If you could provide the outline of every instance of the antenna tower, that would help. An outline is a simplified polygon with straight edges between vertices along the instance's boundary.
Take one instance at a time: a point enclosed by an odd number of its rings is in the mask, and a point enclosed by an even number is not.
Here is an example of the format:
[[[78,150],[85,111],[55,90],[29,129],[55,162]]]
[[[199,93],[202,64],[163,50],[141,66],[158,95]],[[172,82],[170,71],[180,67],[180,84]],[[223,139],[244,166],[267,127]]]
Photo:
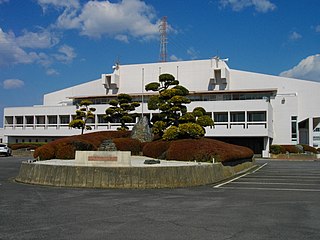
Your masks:
[[[165,16],[163,17],[162,18],[159,26],[160,38],[160,61],[162,62],[166,62],[167,60],[167,17]]]

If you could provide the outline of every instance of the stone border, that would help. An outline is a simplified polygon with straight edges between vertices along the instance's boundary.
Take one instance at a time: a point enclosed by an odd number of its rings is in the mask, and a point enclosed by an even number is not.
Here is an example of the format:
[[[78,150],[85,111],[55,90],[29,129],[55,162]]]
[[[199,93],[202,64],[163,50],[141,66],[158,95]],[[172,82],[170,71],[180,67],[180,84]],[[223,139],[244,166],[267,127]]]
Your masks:
[[[48,165],[31,163],[27,162],[22,162],[19,174],[15,180],[22,183],[35,184],[62,187],[104,188],[134,188],[138,189],[153,188],[172,188],[197,186],[211,184],[222,181],[251,168],[254,166],[254,162],[248,162],[233,166],[223,166],[221,163],[202,165],[171,167],[98,167],[76,166]]]

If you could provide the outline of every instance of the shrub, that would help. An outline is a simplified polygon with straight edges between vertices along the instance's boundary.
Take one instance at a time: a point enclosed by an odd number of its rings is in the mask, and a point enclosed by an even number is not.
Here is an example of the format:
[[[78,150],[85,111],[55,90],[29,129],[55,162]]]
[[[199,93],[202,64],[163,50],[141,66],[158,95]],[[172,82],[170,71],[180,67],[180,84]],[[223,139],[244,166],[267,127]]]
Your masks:
[[[35,142],[33,143],[21,143],[9,144],[9,146],[12,150],[23,149],[21,148],[35,149],[41,146],[46,144],[47,143]]]
[[[299,153],[301,152],[297,146],[295,145],[281,145],[284,149],[284,153],[288,152],[289,153]]]
[[[306,152],[316,153],[315,154],[317,153],[317,149],[308,145],[304,144],[301,144],[302,148],[303,146],[303,151]]]
[[[194,123],[183,123],[185,124],[180,124],[178,128],[179,128],[179,138],[198,138],[204,136],[205,132],[203,128],[199,125]]]
[[[142,150],[143,150],[143,155],[146,156],[154,158],[159,158],[164,159],[166,154],[166,152],[170,145],[170,142],[159,140],[151,142],[148,143],[145,143]]]
[[[115,138],[112,140],[116,147],[119,151],[131,151],[131,154],[134,155],[139,155],[141,151],[141,143],[140,141],[136,139],[126,138]]]
[[[69,144],[62,146],[56,150],[55,155],[57,159],[74,159],[75,157],[75,152],[76,150],[74,146]]]
[[[213,156],[216,161],[224,162],[228,162],[240,160],[245,159],[251,159],[253,156],[253,152],[251,149],[244,147],[226,143],[217,140],[202,138],[198,139],[184,139],[180,140],[172,141],[167,151],[167,159],[175,160],[188,161],[195,161],[193,160],[204,162],[210,161],[211,163]]]
[[[163,135],[163,140],[173,140],[178,138],[179,136],[179,132],[178,127],[174,126],[172,126],[167,129],[165,131]]]
[[[65,159],[69,159],[74,155],[76,150],[95,150],[99,147],[103,140],[107,139],[120,138],[130,137],[131,131],[101,131],[103,132],[86,133],[88,134],[78,135],[62,138],[59,139],[42,146],[36,149],[34,153],[34,158],[40,157],[41,160],[53,159],[54,158]],[[66,153],[64,156],[62,148],[65,149]]]
[[[72,141],[71,144],[73,146],[75,150],[90,151],[94,150],[94,146],[92,144],[85,141]]]
[[[284,148],[280,145],[271,145],[270,148],[270,153],[274,154],[278,154],[285,153],[285,148]]]
[[[34,153],[34,157],[36,158],[40,158],[40,160],[47,160],[55,158],[55,151],[53,147],[51,145],[47,144],[48,145],[45,145],[36,149]]]

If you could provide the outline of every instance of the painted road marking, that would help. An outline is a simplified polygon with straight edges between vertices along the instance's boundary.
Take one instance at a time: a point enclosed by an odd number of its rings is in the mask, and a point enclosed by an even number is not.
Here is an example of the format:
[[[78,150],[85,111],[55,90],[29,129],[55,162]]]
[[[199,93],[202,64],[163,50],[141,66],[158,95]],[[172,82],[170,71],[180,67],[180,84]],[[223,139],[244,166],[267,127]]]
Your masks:
[[[232,182],[241,178],[248,175],[249,174],[254,173],[261,169],[263,167],[267,165],[267,163],[264,164],[252,172],[248,172],[237,177],[230,180],[226,182],[224,182],[215,186],[214,187],[214,188],[218,188],[222,186]]]
[[[231,189],[251,190],[257,190],[274,191],[293,191],[310,192],[320,192],[320,189],[297,189],[291,188],[293,189],[287,188],[264,188],[248,187],[220,187],[223,189]]]
[[[233,184],[251,184],[255,185],[253,184],[262,185],[286,185],[301,186],[319,186],[319,184],[312,184],[296,183],[273,183],[267,182],[269,183],[264,182],[266,183],[260,182],[233,182]]]

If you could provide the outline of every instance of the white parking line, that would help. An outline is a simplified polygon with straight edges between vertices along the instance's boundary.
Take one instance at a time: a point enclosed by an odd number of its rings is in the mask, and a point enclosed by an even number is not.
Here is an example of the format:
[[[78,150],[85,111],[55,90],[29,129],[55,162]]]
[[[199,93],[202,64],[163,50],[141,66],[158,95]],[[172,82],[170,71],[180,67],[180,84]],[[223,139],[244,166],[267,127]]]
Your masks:
[[[256,185],[254,184],[259,185],[286,185],[301,186],[319,186],[319,184],[312,184],[296,183],[273,183],[267,182],[269,183],[257,182],[233,182],[233,184],[249,184]]]
[[[274,191],[293,191],[310,192],[320,192],[320,189],[298,189],[282,188],[264,188],[248,187],[222,187],[220,188],[227,189],[233,189],[250,190],[257,190]]]
[[[297,179],[301,178],[306,179],[316,179],[320,180],[320,179],[319,175],[318,177],[314,177],[308,176],[310,177],[298,175],[283,176],[279,175],[272,175],[274,176],[270,175],[266,176],[267,175],[263,175],[261,176],[248,176],[248,178],[253,179],[273,179],[277,178],[284,179]]]
[[[252,172],[248,172],[237,177],[230,180],[226,182],[224,182],[215,186],[214,187],[214,188],[218,188],[222,186],[232,182],[243,177],[248,175],[249,174],[254,173],[261,169],[263,167],[267,165],[267,163],[264,164]]]

